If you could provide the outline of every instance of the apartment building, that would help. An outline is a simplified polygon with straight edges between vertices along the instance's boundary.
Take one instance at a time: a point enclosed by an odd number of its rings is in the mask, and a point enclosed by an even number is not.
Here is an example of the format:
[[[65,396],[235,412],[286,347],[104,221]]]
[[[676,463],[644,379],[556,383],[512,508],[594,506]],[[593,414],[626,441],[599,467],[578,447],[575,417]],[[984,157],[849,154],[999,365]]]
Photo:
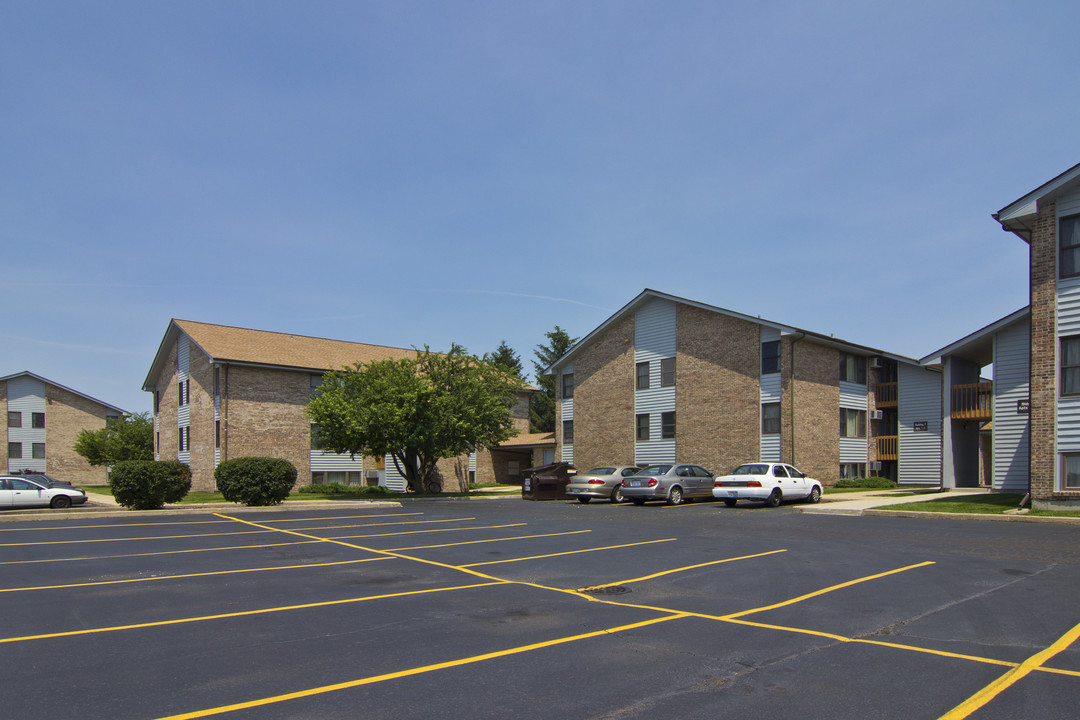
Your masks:
[[[130,414],[121,409],[27,371],[0,378],[0,407],[7,420],[7,441],[0,449],[0,467],[6,473],[28,471],[47,474],[77,485],[107,483],[106,467],[91,467],[83,457],[74,452],[73,448],[82,430],[96,431],[102,429],[109,420]]]
[[[170,322],[142,387],[152,394],[156,458],[182,461],[191,467],[193,490],[214,490],[213,473],[220,461],[247,456],[283,457],[297,468],[299,486],[315,482],[378,485],[402,492],[406,485],[390,457],[354,457],[332,453],[316,446],[306,408],[312,392],[319,386],[323,373],[360,363],[414,356],[414,350],[240,328],[175,319]],[[533,447],[542,448],[544,441],[536,437],[536,443],[520,442],[440,462],[438,470],[443,491],[467,489],[469,482],[515,482],[523,469],[531,467]],[[522,435],[529,431],[529,391],[521,393],[513,410],[515,426]]]
[[[557,456],[581,469],[602,465],[676,461],[699,463],[715,473],[726,473],[741,463],[760,460],[790,463],[826,483],[848,476],[883,475],[904,483],[935,485],[941,483],[941,371],[907,357],[652,290],[646,289],[584,338],[545,371],[557,376]]]

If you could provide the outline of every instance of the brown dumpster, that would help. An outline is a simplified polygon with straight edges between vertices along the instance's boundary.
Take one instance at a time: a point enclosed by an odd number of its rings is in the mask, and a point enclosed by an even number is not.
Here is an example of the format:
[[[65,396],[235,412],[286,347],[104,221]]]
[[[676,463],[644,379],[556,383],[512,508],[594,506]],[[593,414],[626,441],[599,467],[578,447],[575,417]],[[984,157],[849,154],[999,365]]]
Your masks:
[[[552,464],[539,466],[527,469],[526,473],[533,473],[524,479],[522,486],[522,498],[529,500],[563,500],[567,498],[565,489],[570,480],[572,464],[564,462],[558,462]]]

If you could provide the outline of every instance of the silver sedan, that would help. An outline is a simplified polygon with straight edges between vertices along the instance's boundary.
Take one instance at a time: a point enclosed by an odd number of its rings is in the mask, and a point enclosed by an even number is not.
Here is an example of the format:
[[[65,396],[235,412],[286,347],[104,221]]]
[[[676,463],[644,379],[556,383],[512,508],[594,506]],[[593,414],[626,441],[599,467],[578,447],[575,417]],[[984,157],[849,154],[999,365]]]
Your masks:
[[[665,463],[646,466],[638,474],[624,479],[622,485],[622,494],[636,505],[644,504],[648,500],[663,500],[672,505],[678,505],[696,498],[711,498],[713,494],[714,475],[704,468],[696,465],[686,464],[669,464]]]
[[[581,503],[589,503],[593,498],[602,499],[608,499],[614,503],[622,502],[623,498],[621,485],[623,478],[636,474],[640,468],[636,466],[605,466],[595,468],[576,475],[567,486],[566,491],[567,497],[574,497]]]

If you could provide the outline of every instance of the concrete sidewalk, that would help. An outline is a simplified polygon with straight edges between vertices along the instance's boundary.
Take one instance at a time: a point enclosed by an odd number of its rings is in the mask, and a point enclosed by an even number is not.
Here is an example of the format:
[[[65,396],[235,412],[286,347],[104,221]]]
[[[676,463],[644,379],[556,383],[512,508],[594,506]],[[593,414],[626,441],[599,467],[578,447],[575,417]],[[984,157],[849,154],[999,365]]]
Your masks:
[[[959,488],[946,491],[929,490],[917,491],[918,495],[911,495],[912,490],[902,489],[891,490],[883,489],[837,494],[824,494],[819,505],[798,505],[794,507],[796,512],[812,514],[864,515],[864,511],[885,506],[916,502],[922,502],[946,498],[957,499],[965,496],[990,494],[989,490],[982,488]]]

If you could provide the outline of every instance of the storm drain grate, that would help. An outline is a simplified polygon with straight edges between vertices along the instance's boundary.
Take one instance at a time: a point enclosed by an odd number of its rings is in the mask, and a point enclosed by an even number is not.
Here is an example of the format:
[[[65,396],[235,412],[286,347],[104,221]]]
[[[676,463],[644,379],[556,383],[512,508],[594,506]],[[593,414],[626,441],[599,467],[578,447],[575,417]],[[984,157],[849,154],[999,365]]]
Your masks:
[[[588,588],[582,591],[589,594],[604,595],[617,595],[626,594],[632,592],[631,588],[624,586],[604,586],[602,587],[598,587]]]

